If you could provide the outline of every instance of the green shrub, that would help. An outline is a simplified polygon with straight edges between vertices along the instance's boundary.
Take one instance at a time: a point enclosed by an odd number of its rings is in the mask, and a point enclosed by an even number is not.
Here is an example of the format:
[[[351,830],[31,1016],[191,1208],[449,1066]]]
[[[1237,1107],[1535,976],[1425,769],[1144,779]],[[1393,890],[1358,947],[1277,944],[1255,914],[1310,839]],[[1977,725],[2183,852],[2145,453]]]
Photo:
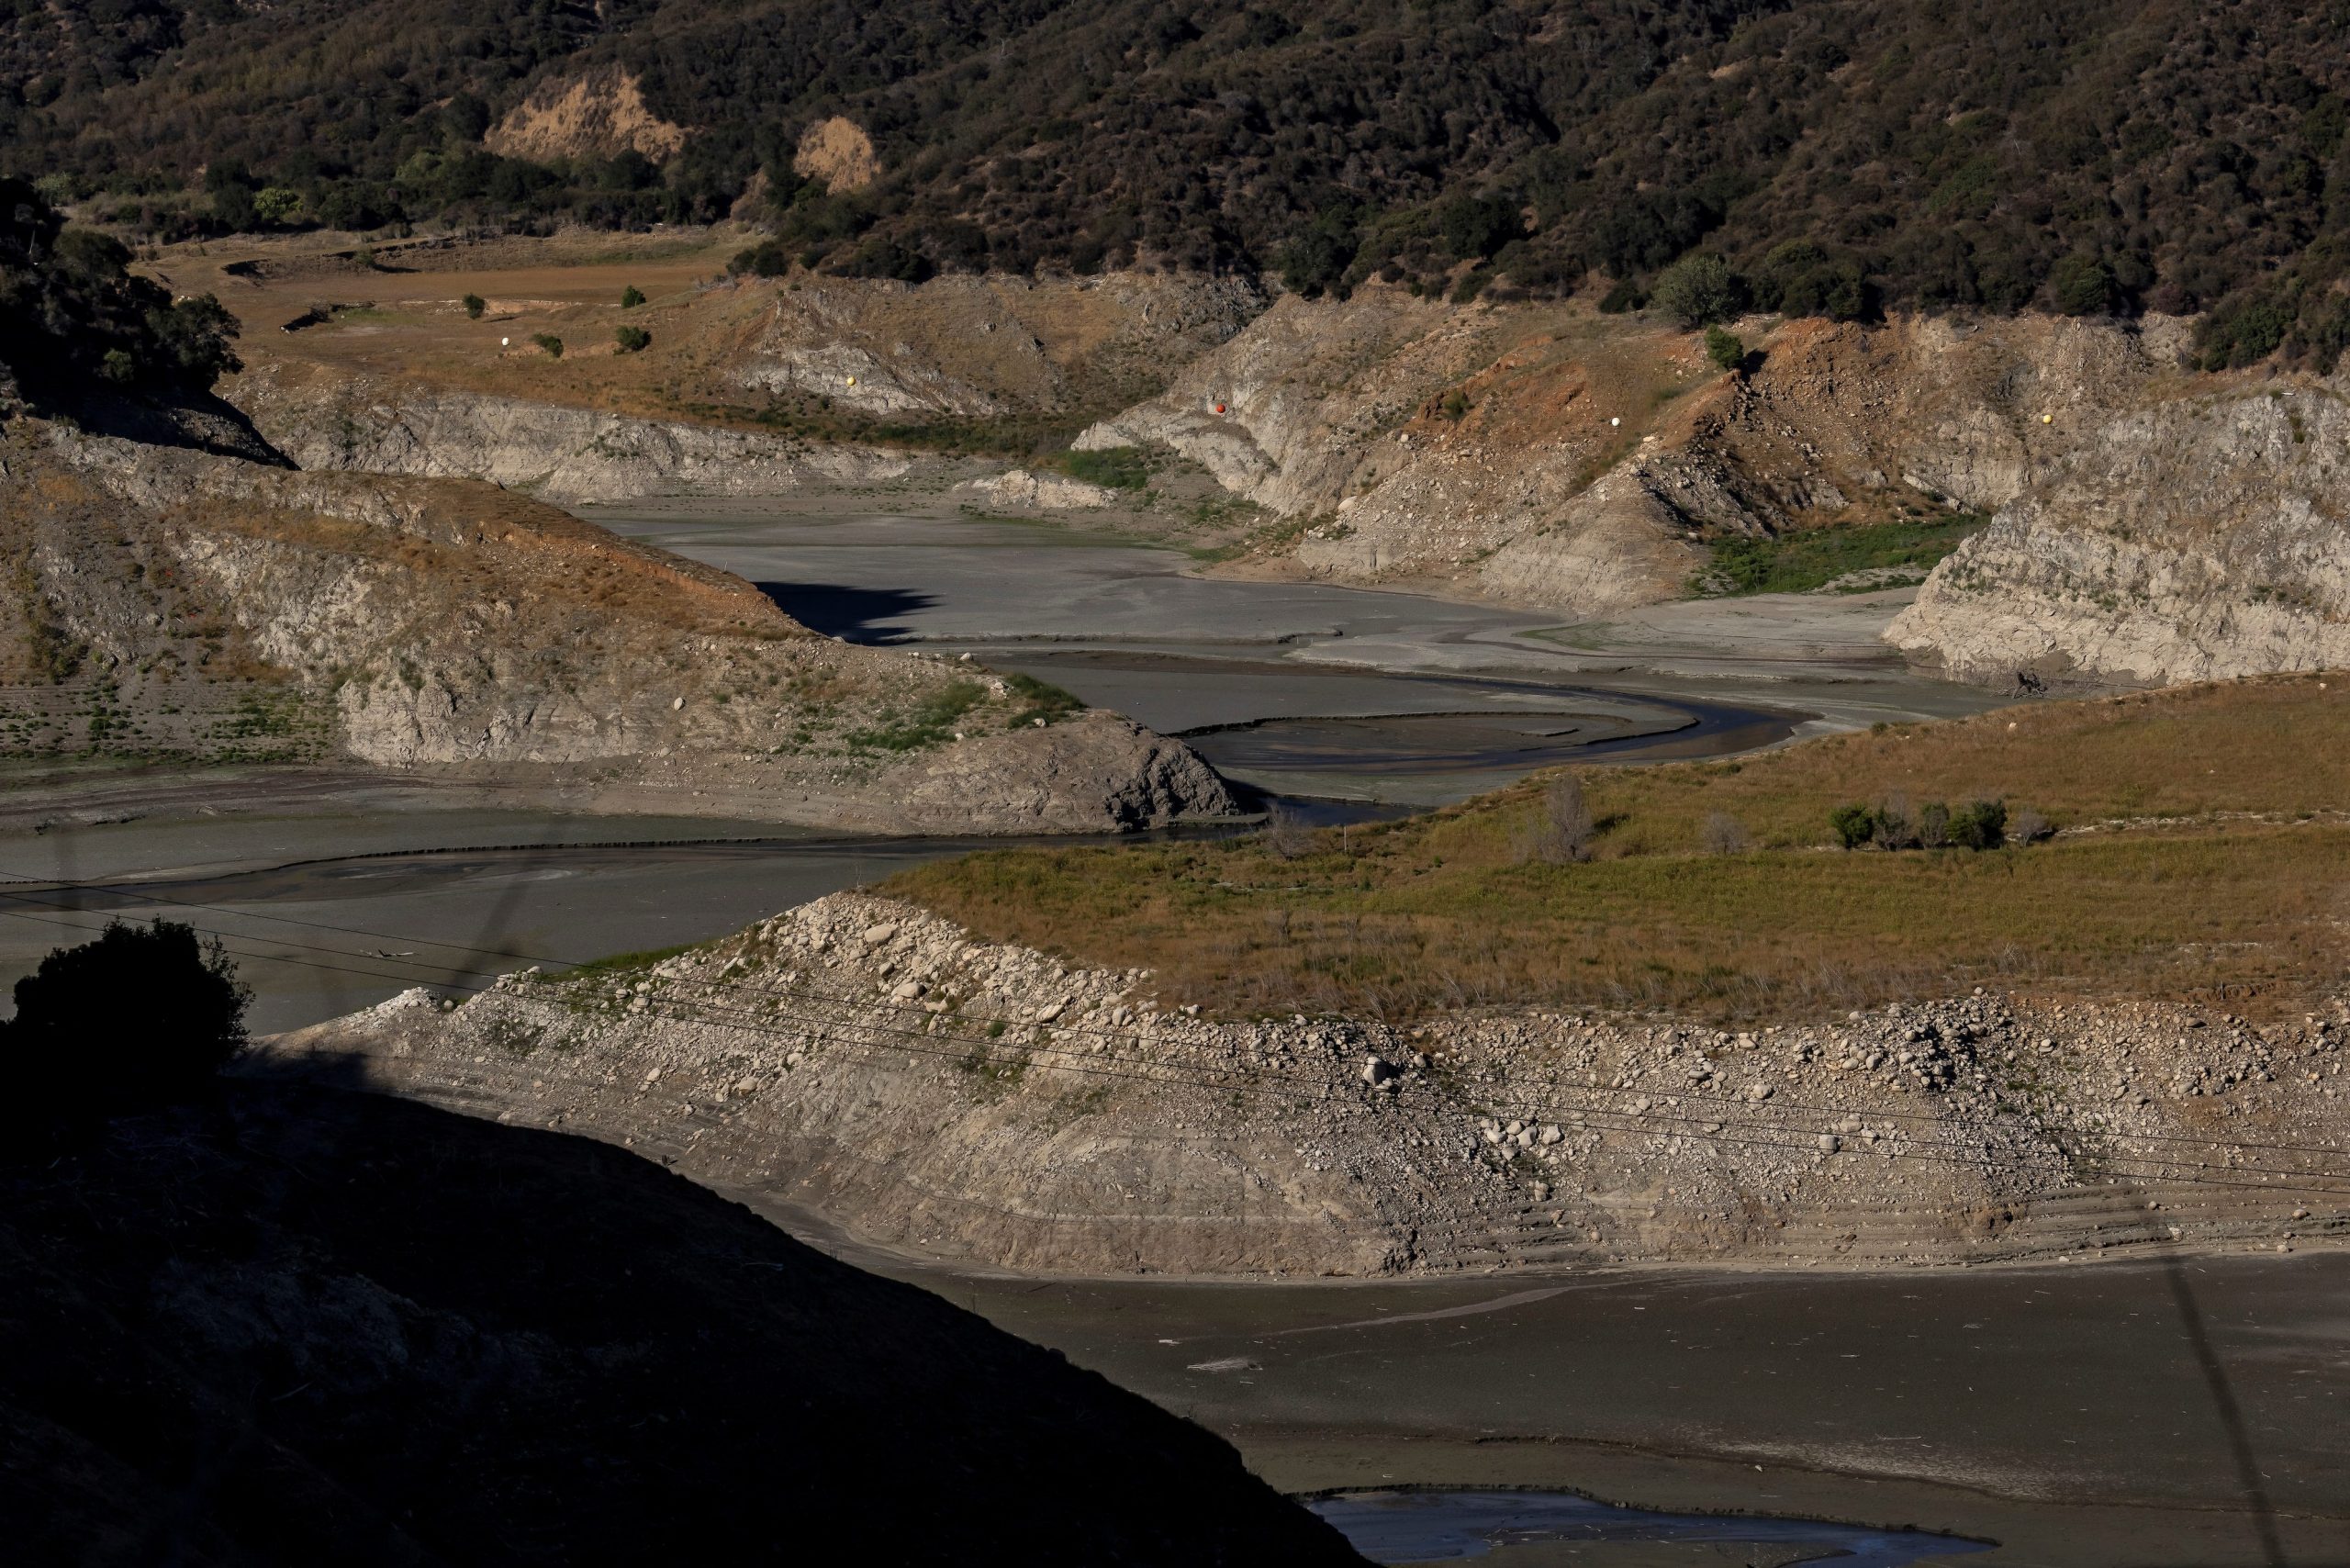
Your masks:
[[[463,297],[462,304],[466,316],[472,319],[479,319],[486,310],[487,303],[483,297],[476,294],[468,293]]]
[[[1842,847],[1847,850],[1858,849],[1871,842],[1874,836],[1876,822],[1875,813],[1865,804],[1853,803],[1836,808],[1830,814],[1830,823]]]
[[[1705,345],[1707,357],[1716,366],[1724,371],[1735,371],[1744,363],[1747,353],[1746,345],[1738,336],[1717,325],[1708,327],[1705,335]]]
[[[621,297],[621,305],[623,309],[632,308],[645,303],[647,297],[635,286],[632,285],[625,287]]]
[[[1683,258],[1661,274],[1651,293],[1651,302],[1684,329],[1693,330],[1727,319],[1737,312],[1743,294],[1740,282],[1720,256],[1702,252]]]
[[[1072,477],[1114,489],[1139,490],[1147,487],[1151,468],[1149,455],[1142,447],[1127,445],[1100,449],[1066,452],[1056,460],[1058,466]]]
[[[1439,404],[1438,410],[1448,420],[1457,421],[1464,418],[1471,406],[1469,398],[1463,390],[1456,388],[1447,393]]]
[[[1026,706],[1013,716],[1014,725],[1032,725],[1040,720],[1049,725],[1081,711],[1086,705],[1072,693],[1026,674],[1015,673],[1004,678],[1011,694],[1020,699]]]
[[[615,332],[615,341],[620,352],[627,353],[638,353],[647,347],[651,340],[649,332],[634,326],[624,325],[618,328]]]
[[[1979,851],[1998,848],[2005,842],[2008,813],[2004,801],[1977,800],[1950,813],[1948,828],[1949,841],[1955,846]]]
[[[541,332],[533,335],[532,342],[551,357],[560,359],[565,351],[562,338],[553,334]]]

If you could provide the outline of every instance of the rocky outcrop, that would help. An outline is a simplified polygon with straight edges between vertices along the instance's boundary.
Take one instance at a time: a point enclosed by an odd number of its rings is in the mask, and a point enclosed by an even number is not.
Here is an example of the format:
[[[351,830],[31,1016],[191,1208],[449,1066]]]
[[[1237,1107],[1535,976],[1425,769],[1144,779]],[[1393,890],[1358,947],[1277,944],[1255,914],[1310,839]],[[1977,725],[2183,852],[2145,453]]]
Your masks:
[[[2027,488],[1933,573],[1886,636],[1914,660],[1968,680],[2034,689],[2072,685],[2156,684],[2350,666],[2350,541],[2337,455],[2350,441],[2350,419],[2334,386],[2288,382],[2204,390],[2093,420],[2085,438],[2031,474]]]
[[[264,436],[302,468],[485,480],[562,505],[655,496],[782,495],[809,486],[865,485],[902,477],[915,464],[908,454],[863,446],[821,443],[711,425],[650,420],[551,403],[363,379],[326,381],[264,369],[241,376],[230,394]]]
[[[1097,509],[1110,505],[1118,498],[1109,487],[1069,477],[1016,468],[999,475],[972,481],[968,488],[991,504],[1043,510],[1069,510]]]
[[[729,377],[737,389],[822,399],[825,407],[883,420],[978,419],[1054,412],[1161,386],[1171,371],[1229,341],[1265,304],[1255,286],[1241,279],[1123,273],[1091,278],[1033,279],[997,274],[944,275],[915,286],[884,280],[796,277],[781,284],[745,279],[733,286],[742,297],[727,304],[759,308],[726,351]]]
[[[852,646],[811,633],[742,579],[616,537],[543,504],[469,482],[295,472],[39,427],[18,427],[6,448],[6,536],[25,566],[3,622],[13,622],[7,734],[15,750],[52,751],[76,745],[290,761],[336,757],[413,774],[537,788],[576,806],[777,818],[901,831],[1107,831],[1234,809],[1219,779],[1188,749],[1104,713],[1063,717],[979,666]],[[192,717],[227,707],[234,746],[186,745]]]
[[[2025,317],[1982,323],[1902,317],[1877,326],[1760,319],[1739,327],[1756,352],[1735,374],[1721,374],[1700,354],[1697,337],[1636,321],[1604,325],[1574,307],[1532,304],[1446,306],[1371,286],[1347,301],[1284,299],[1224,349],[1191,364],[1166,393],[1084,431],[1080,447],[1136,442],[1169,447],[1206,467],[1225,488],[1303,522],[1285,547],[1292,568],[1352,582],[1416,581],[1586,617],[1684,595],[1711,540],[1903,516],[1929,504],[1986,512],[2008,505],[2100,449],[2108,424],[2151,402],[2207,397],[2210,387],[2180,377],[2189,324],[2159,316],[2132,324]],[[2181,496],[2199,487],[2183,467],[2168,487]]]
[[[268,1042],[274,1067],[363,1071],[375,1088],[627,1144],[710,1184],[811,1205],[868,1237],[1032,1271],[1365,1274],[1540,1263],[1707,1259],[1763,1264],[1957,1262],[2131,1246],[2350,1232],[2350,1214],[2280,1182],[2206,1181],[2264,1148],[2323,1148],[2344,1130],[2344,1018],[2266,1028],[2162,1004],[2047,1006],[1980,994],[1739,1035],[1685,1024],[1513,1011],[1449,1014],[1413,1031],[1335,1020],[1216,1021],[1154,1005],[1147,974],[1077,969],[1032,950],[987,944],[912,905],[843,893],[655,965],[578,975],[520,974],[456,1006],[415,991],[364,1013]]]

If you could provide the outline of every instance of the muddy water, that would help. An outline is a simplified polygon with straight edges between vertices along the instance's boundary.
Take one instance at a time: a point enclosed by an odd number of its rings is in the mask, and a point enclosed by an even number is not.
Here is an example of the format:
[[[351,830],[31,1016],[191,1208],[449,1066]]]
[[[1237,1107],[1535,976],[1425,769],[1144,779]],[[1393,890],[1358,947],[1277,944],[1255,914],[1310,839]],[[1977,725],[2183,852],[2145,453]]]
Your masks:
[[[1266,791],[1419,805],[1456,801],[1543,767],[1586,758],[1623,762],[1732,754],[1807,733],[1833,710],[1844,722],[1975,711],[1989,700],[1977,693],[1908,676],[1887,649],[1847,646],[1836,666],[1807,666],[1807,679],[1745,678],[1725,660],[1711,678],[1610,679],[1595,674],[1588,655],[1550,635],[1556,615],[1322,584],[1225,580],[1193,576],[1184,554],[1056,527],[944,515],[818,514],[746,503],[681,502],[591,510],[599,523],[746,577],[808,625],[853,641],[911,646],[1034,675],[1191,743],[1228,776]]]

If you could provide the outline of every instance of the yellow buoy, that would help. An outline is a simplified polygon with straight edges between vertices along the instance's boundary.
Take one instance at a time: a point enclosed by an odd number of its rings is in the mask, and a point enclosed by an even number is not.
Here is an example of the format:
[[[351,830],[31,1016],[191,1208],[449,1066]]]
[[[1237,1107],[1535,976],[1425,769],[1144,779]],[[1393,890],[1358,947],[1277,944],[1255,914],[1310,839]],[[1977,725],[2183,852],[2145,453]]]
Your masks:
[[[2053,423],[2053,414],[2044,413],[2042,417],[2042,422],[2045,425]]]

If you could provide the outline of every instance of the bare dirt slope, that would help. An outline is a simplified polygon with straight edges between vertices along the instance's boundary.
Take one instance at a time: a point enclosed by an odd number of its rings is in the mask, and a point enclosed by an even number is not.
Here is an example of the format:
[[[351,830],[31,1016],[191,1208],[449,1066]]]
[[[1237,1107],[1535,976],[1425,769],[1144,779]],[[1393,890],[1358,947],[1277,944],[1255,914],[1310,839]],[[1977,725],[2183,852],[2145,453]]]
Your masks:
[[[293,1070],[361,1072],[373,1086],[459,1109],[623,1142],[710,1184],[810,1204],[864,1235],[913,1249],[1040,1271],[1372,1274],[1577,1261],[1724,1260],[1763,1265],[1950,1263],[2165,1244],[2229,1245],[2350,1233],[2338,1170],[2350,1102],[2337,1098],[2350,1014],[2266,1028],[2172,1005],[2049,1005],[1982,993],[1737,1035],[1669,1021],[1503,1009],[1449,1014],[1408,1033],[1347,1020],[1215,1021],[1155,1007],[1144,972],[1079,969],[1024,947],[992,945],[907,904],[845,893],[650,967],[512,977],[449,1012],[420,991],[271,1043],[269,1058]]]
[[[6,601],[9,749],[36,754],[98,747],[203,760],[348,760],[413,774],[542,788],[579,805],[755,815],[912,831],[1099,830],[1230,808],[1221,782],[1186,749],[1104,713],[1075,715],[980,668],[852,647],[809,633],[743,580],[614,537],[542,503],[472,483],[294,472],[17,421],[0,450],[8,475],[0,517],[16,585]]]

